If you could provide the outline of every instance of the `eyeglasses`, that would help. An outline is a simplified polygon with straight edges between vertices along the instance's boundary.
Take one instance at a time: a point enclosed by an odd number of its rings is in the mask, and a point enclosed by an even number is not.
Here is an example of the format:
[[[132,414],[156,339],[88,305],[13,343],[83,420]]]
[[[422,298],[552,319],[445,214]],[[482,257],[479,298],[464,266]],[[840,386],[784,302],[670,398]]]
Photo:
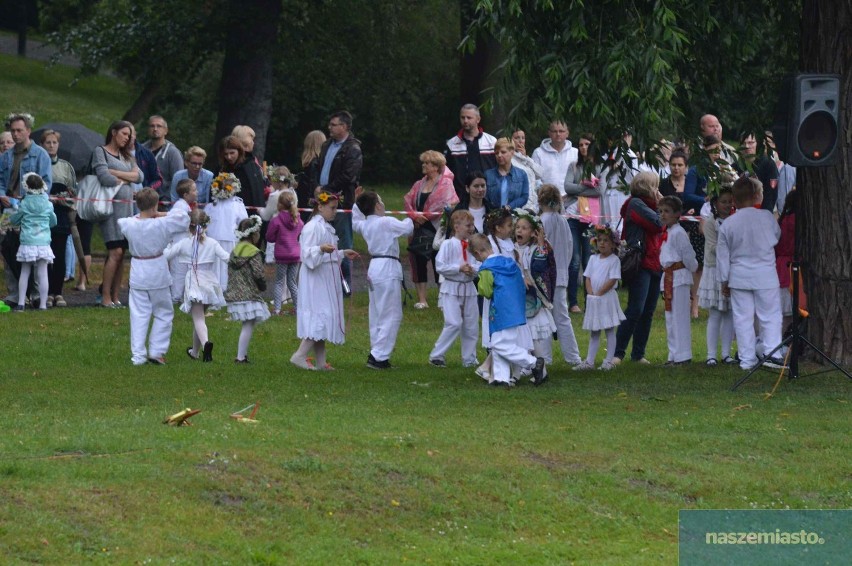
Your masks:
[[[203,162],[190,162],[189,161],[188,166],[196,168],[200,168],[203,166]]]

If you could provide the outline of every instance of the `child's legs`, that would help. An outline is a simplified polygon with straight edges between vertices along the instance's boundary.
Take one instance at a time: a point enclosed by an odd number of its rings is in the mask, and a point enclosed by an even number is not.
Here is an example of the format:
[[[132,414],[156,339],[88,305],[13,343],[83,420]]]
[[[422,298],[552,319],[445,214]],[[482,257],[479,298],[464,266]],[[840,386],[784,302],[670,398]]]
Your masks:
[[[522,345],[523,341],[520,334],[520,327],[514,327],[492,333],[491,338],[492,347],[491,352],[493,360],[494,378],[499,381],[508,381],[510,376],[509,366],[513,365],[522,368],[532,368],[536,362],[536,357],[531,355]],[[505,365],[505,375],[503,375],[504,370],[498,370],[498,358],[501,364]]]
[[[291,361],[297,360],[302,361],[306,360],[309,355],[314,348],[316,341],[309,339],[303,339],[300,344],[299,348],[296,351],[291,358]]]
[[[67,236],[66,243],[66,249],[65,253],[66,261],[65,277],[69,279],[74,278],[76,267],[77,258],[72,236]]]
[[[548,364],[552,363],[552,338],[546,338],[542,339],[533,339],[533,352],[536,357],[542,357]]]
[[[720,332],[722,321],[722,312],[715,308],[710,308],[708,314],[708,318],[706,334],[707,359],[715,359],[717,352]]]
[[[461,332],[462,326],[462,316],[460,300],[459,296],[445,294],[440,298],[444,320],[444,327],[430,354],[430,359],[438,358],[443,359],[446,353]]]
[[[193,348],[196,353],[198,353],[205,343],[209,341],[208,329],[206,324],[205,307],[202,303],[193,302],[191,308],[190,313],[192,317],[194,330],[193,335]]]
[[[373,284],[373,289],[369,292],[370,298],[369,316],[371,351],[373,358],[379,361],[388,360],[393,351],[402,319],[401,286],[399,280],[388,280]]]
[[[463,365],[467,366],[478,364],[477,357],[477,344],[479,336],[479,313],[478,304],[476,296],[468,296],[459,298],[462,302],[462,326],[461,349],[462,359]]]
[[[591,331],[590,334],[588,353],[585,362],[590,365],[594,365],[599,347],[600,343],[601,331],[597,330],[598,331]]]
[[[723,359],[730,356],[734,333],[733,318],[731,310],[730,309],[725,311],[720,311],[721,319],[721,354]]]
[[[286,264],[287,269],[286,278],[288,287],[294,308],[297,308],[298,286],[298,281],[300,265],[299,263]]]
[[[280,310],[283,300],[284,289],[287,282],[286,280],[287,274],[287,265],[283,264],[276,264],[276,268],[274,284],[273,303],[274,309],[277,313]]]
[[[171,297],[173,302],[182,304],[183,300],[186,276],[189,266],[174,259],[170,263],[170,272],[172,276]]]
[[[764,348],[764,354],[768,354],[778,347],[782,340],[781,327],[782,329],[782,320],[780,292],[780,288],[777,287],[769,289],[754,290],[755,310],[756,315],[760,328],[760,334]],[[776,357],[778,352],[771,354]]]
[[[146,337],[147,337],[148,327],[153,308],[149,295],[149,291],[143,290],[137,290],[130,287],[129,294],[130,337],[132,357],[132,361],[137,364],[146,362],[147,358]]]
[[[552,315],[557,328],[557,334],[563,357],[570,364],[577,364],[582,360],[580,356],[579,350],[569,314],[569,308],[567,300],[567,288],[564,286],[556,286],[554,291]]]
[[[33,262],[22,262],[20,265],[20,273],[18,281],[18,305],[22,306],[26,303],[28,282],[33,265]]]
[[[672,311],[674,322],[674,329],[675,349],[671,360],[678,362],[684,362],[692,359],[692,330],[690,324],[690,320],[692,309],[691,285],[678,285],[673,289],[672,306]]]
[[[731,305],[735,335],[737,339],[741,369],[751,369],[757,362],[755,351],[755,334],[754,327],[755,305],[752,290],[731,289]]]
[[[612,361],[615,356],[616,340],[616,327],[612,327],[605,330],[606,337],[607,343],[607,352],[603,363],[608,363]]]
[[[168,352],[172,330],[174,313],[174,308],[171,301],[171,292],[169,287],[164,288],[147,291],[151,301],[153,320],[149,341],[149,356],[153,358],[157,358],[165,356]]]
[[[243,321],[238,343],[237,359],[242,360],[246,359],[248,350],[253,333],[255,324],[254,319],[249,321]]]
[[[45,309],[49,290],[48,269],[48,260],[39,260],[36,264],[37,274],[37,279],[41,309]]]
[[[316,358],[316,367],[319,369],[323,369],[327,362],[326,349],[326,340],[315,341],[314,350]]]

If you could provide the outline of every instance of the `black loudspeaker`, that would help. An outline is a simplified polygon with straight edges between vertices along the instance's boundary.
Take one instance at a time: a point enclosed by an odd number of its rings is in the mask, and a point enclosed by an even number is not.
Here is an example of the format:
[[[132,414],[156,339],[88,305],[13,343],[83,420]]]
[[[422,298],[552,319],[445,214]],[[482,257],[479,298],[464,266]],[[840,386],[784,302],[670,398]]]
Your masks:
[[[779,155],[783,161],[795,167],[832,165],[837,161],[839,153],[838,144],[840,105],[840,76],[832,74],[801,74],[785,78],[773,128],[773,135]]]

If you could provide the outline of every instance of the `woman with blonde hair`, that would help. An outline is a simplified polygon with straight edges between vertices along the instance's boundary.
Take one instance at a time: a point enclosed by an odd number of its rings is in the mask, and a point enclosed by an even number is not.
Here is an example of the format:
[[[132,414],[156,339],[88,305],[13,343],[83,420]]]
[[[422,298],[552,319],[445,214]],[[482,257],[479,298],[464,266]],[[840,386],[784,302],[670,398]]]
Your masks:
[[[631,181],[630,190],[631,194],[622,207],[620,213],[623,220],[622,237],[628,246],[640,245],[642,250],[641,269],[631,278],[622,277],[628,289],[628,302],[624,314],[626,318],[617,329],[615,354],[612,363],[619,364],[625,356],[628,343],[633,338],[631,358],[634,362],[645,364],[651,363],[645,358],[645,351],[658,298],[662,273],[660,261],[660,250],[662,243],[662,234],[665,230],[657,212],[657,204],[661,197],[658,190],[659,178],[657,174],[644,171],[638,173]]]
[[[304,140],[301,161],[302,171],[297,177],[297,202],[298,208],[303,210],[300,215],[304,223],[308,222],[311,215],[309,211],[311,199],[315,197],[314,190],[319,185],[320,169],[319,157],[322,145],[327,139],[325,134],[320,130],[313,130],[307,134]]]
[[[487,186],[486,197],[492,207],[497,208],[508,206],[513,209],[524,207],[528,202],[530,189],[529,179],[525,172],[512,164],[515,148],[513,142],[509,139],[504,137],[497,140],[494,151],[497,163],[497,167],[485,171],[486,182]]]
[[[419,299],[414,306],[418,311],[429,307],[426,301],[427,263],[432,260],[435,282],[439,282],[434,262],[435,253],[431,246],[411,246],[412,242],[416,240],[429,241],[429,235],[435,237],[444,208],[454,206],[459,200],[453,184],[453,174],[447,166],[443,155],[433,150],[427,150],[420,155],[423,178],[414,183],[411,189],[404,197],[404,208],[415,224],[414,234],[410,240],[408,254],[412,275]]]

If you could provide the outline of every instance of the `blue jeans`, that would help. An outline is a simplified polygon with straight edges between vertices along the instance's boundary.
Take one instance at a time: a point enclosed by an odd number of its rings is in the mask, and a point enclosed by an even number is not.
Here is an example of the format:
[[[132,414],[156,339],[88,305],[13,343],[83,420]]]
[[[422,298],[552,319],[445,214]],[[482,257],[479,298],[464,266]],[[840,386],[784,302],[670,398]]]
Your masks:
[[[353,238],[352,217],[351,213],[338,212],[332,224],[338,238],[338,249],[342,250],[347,249],[352,249],[353,245]],[[347,258],[343,258],[341,265],[342,274],[351,290],[351,261]]]
[[[567,288],[567,295],[569,308],[578,305],[578,287],[585,289],[585,285],[580,284],[584,279],[582,274],[587,266],[591,255],[590,239],[584,235],[590,225],[582,222],[574,218],[569,218],[568,223],[572,233],[573,247],[572,258],[569,267],[569,276]]]
[[[633,341],[631,355],[632,360],[637,361],[645,357],[645,350],[649,337],[652,321],[660,293],[661,272],[655,272],[644,268],[639,271],[636,277],[628,286],[628,303],[625,312],[626,318],[617,329],[615,356],[624,360],[628,343],[632,337]]]

